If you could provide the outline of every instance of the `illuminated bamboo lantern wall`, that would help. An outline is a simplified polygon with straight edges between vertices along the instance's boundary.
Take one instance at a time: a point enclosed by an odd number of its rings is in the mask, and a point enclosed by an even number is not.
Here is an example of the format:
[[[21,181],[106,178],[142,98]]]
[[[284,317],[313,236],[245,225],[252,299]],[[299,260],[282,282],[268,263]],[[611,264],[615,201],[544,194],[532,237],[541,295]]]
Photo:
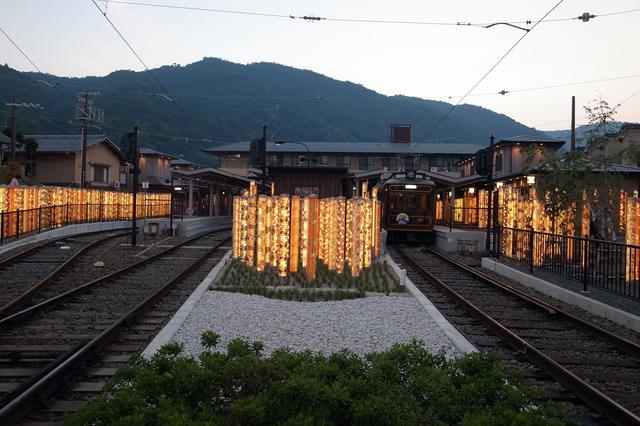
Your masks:
[[[272,265],[274,264],[274,254],[272,250],[274,243],[274,230],[276,226],[276,220],[274,216],[274,212],[276,209],[275,205],[277,200],[272,196],[267,198],[266,202],[266,206],[265,217],[259,219],[265,222],[265,229],[266,235],[265,240],[266,248],[264,249],[265,253],[265,264]]]
[[[330,213],[336,218],[336,222],[335,226],[336,230],[336,240],[334,245],[336,258],[335,261],[336,272],[340,273],[344,273],[345,253],[346,225],[346,198],[340,197],[334,200],[335,213]]]
[[[440,221],[445,219],[444,218],[444,201],[439,198],[440,194],[438,192],[437,197],[438,197],[436,201],[435,208],[435,219]]]
[[[242,207],[242,197],[236,195],[233,199],[233,206],[232,239],[233,237],[232,246],[232,258],[237,259],[241,259],[241,248],[242,234],[241,230],[242,226],[242,218],[243,214]]]
[[[514,200],[512,197],[512,187],[503,186],[498,190],[502,195],[503,202],[502,203],[502,217],[503,215],[502,225],[506,228],[513,228],[514,224]],[[504,253],[509,255],[512,253],[513,245],[513,231],[509,229],[505,229],[503,233],[503,249]]]
[[[626,211],[627,213],[625,226],[626,228],[625,242],[629,245],[636,245],[640,244],[638,232],[639,224],[638,211],[638,199],[633,197],[627,198],[627,204]],[[639,256],[638,249],[629,247],[631,248],[627,248],[625,256],[627,265],[625,273],[626,277],[626,281],[636,281],[639,277],[639,266],[638,268]]]
[[[245,261],[248,266],[255,266],[256,236],[257,214],[255,213],[257,206],[257,195],[250,195],[247,200],[247,208],[248,212],[247,216],[246,243],[246,252]]]
[[[289,218],[290,220],[290,206],[289,197],[279,197],[278,202],[278,221],[277,250],[277,264],[280,277],[281,276],[286,276],[288,268],[290,233]]]
[[[486,229],[487,225],[488,211],[488,190],[480,190],[478,194],[478,227],[481,229]]]
[[[265,263],[267,258],[267,222],[264,220],[257,220],[256,262],[256,267],[258,271],[263,271],[265,267]],[[259,195],[257,201],[257,219],[266,217],[267,211],[267,197],[264,195]]]
[[[131,206],[133,199],[133,194],[120,192],[56,187],[22,187],[16,188],[0,187],[0,211],[7,213],[20,211],[20,229],[16,229],[18,219],[15,214],[9,214],[5,223],[4,236],[13,236],[16,232],[23,233],[38,229],[51,228],[70,223],[122,219],[130,219],[131,215],[123,214],[118,206]],[[169,214],[169,194],[139,194],[138,199],[142,206],[147,206],[149,210],[139,209],[138,216],[144,218],[147,213],[157,216]],[[153,205],[153,211],[150,210]]]
[[[308,215],[307,242],[308,246],[306,264],[306,273],[308,279],[315,279],[316,275],[316,266],[318,246],[318,237],[319,233],[318,222],[318,200],[317,195],[313,194],[305,199],[309,201]]]
[[[351,274],[357,276],[363,268],[371,266],[373,254],[379,252],[379,217],[381,206],[377,200],[359,198],[347,200],[343,197],[320,200],[314,195],[304,198],[283,196],[273,197],[248,195],[234,198],[233,234],[234,238],[233,249],[234,257],[262,271],[267,263],[277,268],[281,277],[289,271],[297,271],[300,265],[305,271],[307,278],[314,279],[316,274],[316,260],[321,260],[332,270],[343,273],[345,262],[349,264]]]
[[[291,272],[297,272],[299,264],[300,242],[300,200],[300,196],[294,196],[291,198],[290,215],[291,213],[290,232],[289,264],[289,268]]]
[[[319,229],[323,231],[318,234],[318,258],[328,265],[328,258],[330,235],[329,236],[330,218],[327,212],[328,212],[329,205],[328,200],[318,200],[318,223]]]
[[[372,238],[373,230],[371,225],[373,222],[373,204],[367,200],[362,205],[361,217],[362,221],[361,225],[362,239],[362,246],[363,250],[362,255],[362,263],[364,268],[368,268],[371,267],[372,256],[366,254],[371,253],[372,245]]]

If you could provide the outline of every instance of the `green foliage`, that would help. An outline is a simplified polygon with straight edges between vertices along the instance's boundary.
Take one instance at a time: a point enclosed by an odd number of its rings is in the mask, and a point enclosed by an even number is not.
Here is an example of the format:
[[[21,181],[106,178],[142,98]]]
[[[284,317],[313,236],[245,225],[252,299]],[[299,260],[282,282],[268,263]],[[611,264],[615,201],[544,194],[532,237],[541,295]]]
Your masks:
[[[559,220],[561,213],[568,213],[568,217],[573,218],[574,225],[578,225],[585,204],[590,206],[596,228],[601,230],[603,238],[618,230],[612,220],[612,213],[618,192],[621,186],[622,176],[613,166],[614,155],[608,153],[605,146],[616,139],[610,137],[616,109],[610,107],[603,99],[596,99],[584,108],[589,117],[590,129],[584,132],[585,150],[569,152],[558,158],[545,158],[537,169],[536,182],[539,196],[545,200],[544,206],[545,212],[552,220],[553,233],[565,231],[566,223]],[[528,160],[525,165],[525,170],[531,166],[535,153],[542,152],[537,145],[532,145],[525,150]],[[616,152],[615,157],[624,157],[624,153]]]
[[[243,65],[215,58],[205,59],[185,66],[166,66],[153,70],[154,74],[176,100],[172,102],[161,96],[149,96],[163,91],[148,72],[116,71],[104,77],[73,78],[48,76],[48,80],[57,82],[56,89],[32,82],[43,78],[39,73],[20,73],[6,66],[0,68],[0,93],[4,99],[39,103],[45,108],[47,120],[42,119],[40,114],[18,114],[17,127],[27,135],[44,134],[80,134],[78,122],[67,123],[74,113],[77,88],[100,93],[95,99],[95,106],[105,111],[104,131],[116,143],[125,129],[129,129],[135,124],[140,126],[142,146],[175,155],[184,154],[185,158],[204,165],[213,165],[214,157],[201,151],[212,146],[202,138],[219,143],[248,141],[261,136],[261,125],[266,124],[269,129],[269,139],[332,142],[382,142],[388,140],[390,123],[413,123],[414,140],[421,140],[445,114],[451,113],[429,137],[447,143],[471,143],[485,140],[491,132],[507,137],[520,134],[539,135],[543,133],[523,125],[508,117],[477,106],[460,105],[452,113],[450,103],[400,96],[385,96],[354,83],[335,80],[313,72],[270,63],[254,63]]]
[[[398,344],[386,352],[372,353],[362,358],[347,350],[327,355],[309,351],[293,352],[285,348],[278,349],[268,359],[262,356],[259,345],[237,340],[228,344],[227,353],[205,351],[198,359],[179,357],[174,348],[160,351],[149,359],[138,357],[130,365],[120,369],[112,381],[105,388],[105,392],[80,411],[65,417],[65,425],[156,425],[161,424],[272,425],[344,425],[359,424],[382,425],[447,425],[456,424],[479,425],[570,425],[560,405],[543,400],[538,391],[525,385],[521,375],[509,374],[500,367],[495,356],[484,353],[474,353],[452,360],[428,353],[421,342]]]
[[[353,277],[346,273],[340,274],[331,270],[319,260],[316,266],[316,279],[308,280],[303,271],[289,273],[284,277],[280,277],[276,268],[267,265],[264,271],[259,271],[255,268],[246,265],[235,258],[226,267],[222,274],[208,289],[214,290],[259,295],[269,298],[311,302],[316,301],[339,300],[362,298],[368,292],[375,292],[389,294],[393,292],[404,292],[405,290],[391,269],[386,263],[374,262],[371,268],[366,268],[361,272],[359,277]],[[345,271],[349,270],[345,264]]]

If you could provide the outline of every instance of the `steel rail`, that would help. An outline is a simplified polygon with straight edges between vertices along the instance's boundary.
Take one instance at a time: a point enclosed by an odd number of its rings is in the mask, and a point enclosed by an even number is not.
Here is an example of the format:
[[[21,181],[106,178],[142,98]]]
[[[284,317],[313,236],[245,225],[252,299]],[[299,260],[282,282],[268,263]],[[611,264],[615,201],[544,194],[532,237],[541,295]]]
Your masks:
[[[616,424],[621,426],[640,425],[640,418],[633,413],[562,366],[508,329],[478,308],[431,273],[423,268],[401,250],[397,250],[403,259],[455,301],[465,310],[507,343],[514,349],[518,351],[531,362],[548,373],[554,380],[575,392],[576,396],[598,412],[607,417]]]
[[[640,358],[640,345],[634,342],[614,334],[596,325],[583,320],[570,313],[530,295],[523,291],[495,280],[486,274],[464,264],[459,262],[443,253],[432,249],[426,249],[431,253],[440,257],[455,265],[473,275],[515,296],[525,300],[547,311],[551,314],[568,321],[583,331],[591,334],[615,346],[630,355]]]
[[[166,255],[202,237],[204,235],[197,235],[186,240],[176,245],[161,251],[149,257],[122,268],[109,274],[91,281],[52,298],[13,314],[5,318],[0,319],[0,330],[6,329],[35,314],[49,309],[67,301],[81,294],[106,281],[126,273],[137,268],[145,263]]]
[[[106,231],[102,230],[101,231],[87,232],[77,234],[67,235],[62,237],[51,239],[46,240],[41,243],[21,251],[11,256],[4,259],[0,260],[0,268],[3,268],[17,261],[23,257],[32,253],[50,244],[66,240],[72,237],[81,237],[89,235],[94,234],[104,233]],[[127,231],[124,235],[127,235],[131,231]]]
[[[59,363],[39,380],[11,401],[0,410],[0,421],[4,424],[18,421],[34,408],[37,402],[51,395],[62,381],[69,377],[83,360],[107,344],[138,315],[152,305],[165,294],[185,275],[189,273],[230,238],[226,238],[220,242],[194,261],[189,267],[158,289],[152,294],[128,312],[122,316],[97,336],[72,353],[70,357]],[[173,247],[143,261],[148,261],[162,254],[167,254],[177,247]],[[198,235],[179,245],[182,246],[202,236]],[[122,269],[129,270],[133,266],[143,263],[138,261],[136,264]]]
[[[128,232],[111,235],[105,237],[90,243],[80,249],[73,255],[48,275],[39,282],[34,285],[28,290],[1,308],[0,309],[0,315],[10,315],[16,312],[34,296],[44,289],[50,282],[70,266],[78,257],[86,252],[93,247],[111,239],[130,234]],[[18,259],[14,257],[20,257],[24,256],[24,252],[12,257],[12,263]],[[51,243],[51,241],[49,242],[35,247],[36,250],[42,248]],[[35,250],[31,250],[29,252],[31,253]]]

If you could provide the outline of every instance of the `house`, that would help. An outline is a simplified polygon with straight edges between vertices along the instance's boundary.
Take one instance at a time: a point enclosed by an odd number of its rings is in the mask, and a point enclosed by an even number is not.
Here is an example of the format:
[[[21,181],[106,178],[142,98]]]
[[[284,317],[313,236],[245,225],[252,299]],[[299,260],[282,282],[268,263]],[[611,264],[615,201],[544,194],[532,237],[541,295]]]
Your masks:
[[[39,145],[35,155],[35,176],[40,183],[48,185],[79,187],[82,180],[82,149],[83,141],[81,135],[31,135],[24,138],[34,138]],[[86,187],[99,188],[110,188],[119,187],[121,183],[126,182],[126,173],[121,167],[120,150],[105,135],[89,135],[87,139],[86,164],[85,169],[86,175],[85,179]]]
[[[140,171],[139,184],[147,183],[149,192],[170,192],[172,173],[174,167],[173,163],[178,157],[162,153],[149,148],[139,147],[139,167]],[[127,188],[132,190],[132,179],[127,179]]]
[[[500,140],[488,148],[492,153],[491,158],[493,166],[492,173],[492,180],[497,180],[516,177],[522,175],[527,161],[530,155],[534,155],[530,167],[532,168],[540,164],[540,162],[546,158],[553,158],[555,154],[565,143],[565,141],[555,139],[523,135],[521,136],[511,137]],[[461,170],[461,176],[471,176],[476,175],[475,167],[477,159],[475,155],[463,161],[460,166]],[[537,149],[532,154],[528,150],[535,144]]]

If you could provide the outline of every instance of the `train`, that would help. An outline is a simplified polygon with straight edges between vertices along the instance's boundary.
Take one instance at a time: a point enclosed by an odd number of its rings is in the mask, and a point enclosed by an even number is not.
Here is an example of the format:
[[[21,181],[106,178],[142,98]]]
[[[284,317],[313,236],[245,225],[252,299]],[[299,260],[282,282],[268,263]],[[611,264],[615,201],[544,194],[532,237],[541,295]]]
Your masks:
[[[387,241],[423,242],[427,243],[431,238],[435,216],[435,208],[436,198],[435,183],[422,173],[413,171],[397,172],[381,184],[378,193],[382,208],[381,226],[387,231]]]

